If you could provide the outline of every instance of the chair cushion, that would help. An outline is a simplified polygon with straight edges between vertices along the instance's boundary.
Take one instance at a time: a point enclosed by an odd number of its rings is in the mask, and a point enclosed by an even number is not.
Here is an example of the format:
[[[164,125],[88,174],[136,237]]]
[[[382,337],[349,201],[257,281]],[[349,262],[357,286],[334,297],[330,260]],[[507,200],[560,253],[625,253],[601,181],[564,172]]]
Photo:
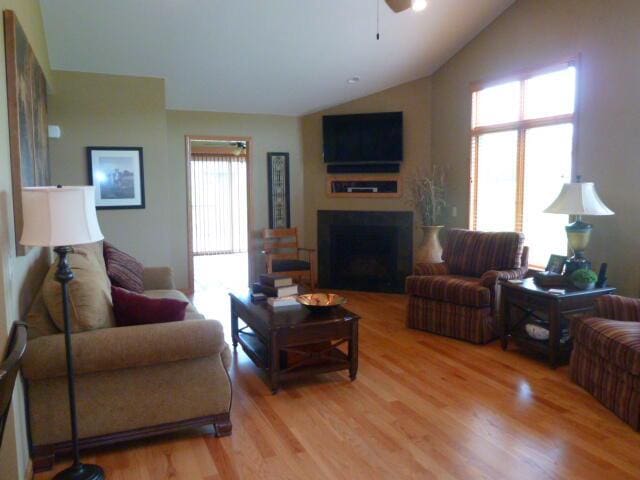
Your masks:
[[[137,259],[122,251],[105,241],[104,243],[103,250],[107,273],[112,284],[118,287],[138,293],[144,293],[144,283],[143,279],[144,267]]]
[[[70,320],[73,333],[115,326],[111,294],[111,288],[109,280],[99,262],[98,258],[87,251],[80,250],[67,256],[75,278],[68,283],[69,292]],[[64,324],[61,287],[55,276],[57,265],[57,260],[51,266],[42,286],[42,294],[45,305],[53,322],[60,331],[64,331]]]
[[[452,275],[437,275],[433,276],[411,276],[407,278],[406,289],[409,294],[440,301],[461,305],[476,307],[485,307],[490,305],[491,297],[491,293],[489,289],[480,285],[480,278]]]
[[[298,271],[303,271],[310,270],[310,263],[306,261],[293,259],[274,259],[272,263],[272,268],[273,272]]]
[[[185,312],[190,302],[168,298],[153,298],[123,289],[123,288],[112,286],[112,293],[114,313],[117,327],[181,321],[185,319]]]
[[[508,270],[520,268],[524,246],[524,234],[513,232],[483,232],[458,229],[451,229],[448,233],[443,252],[443,259],[453,274],[477,277],[490,270]]]
[[[581,344],[596,354],[628,372],[634,375],[640,375],[640,323],[604,319],[595,317],[575,321],[572,330],[574,342]]]

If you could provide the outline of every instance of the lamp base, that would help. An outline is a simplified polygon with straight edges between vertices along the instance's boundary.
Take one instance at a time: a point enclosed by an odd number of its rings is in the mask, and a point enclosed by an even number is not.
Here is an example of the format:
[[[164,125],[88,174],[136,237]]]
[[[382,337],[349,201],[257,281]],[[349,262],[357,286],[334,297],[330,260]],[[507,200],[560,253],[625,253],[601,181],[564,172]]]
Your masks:
[[[591,270],[592,266],[591,262],[583,256],[582,252],[576,252],[576,255],[565,261],[565,266],[564,275],[569,276],[574,272],[581,269],[587,269]]]
[[[103,470],[100,466],[91,464],[77,464],[79,465],[74,465],[60,472],[53,477],[53,480],[105,480],[105,475]]]

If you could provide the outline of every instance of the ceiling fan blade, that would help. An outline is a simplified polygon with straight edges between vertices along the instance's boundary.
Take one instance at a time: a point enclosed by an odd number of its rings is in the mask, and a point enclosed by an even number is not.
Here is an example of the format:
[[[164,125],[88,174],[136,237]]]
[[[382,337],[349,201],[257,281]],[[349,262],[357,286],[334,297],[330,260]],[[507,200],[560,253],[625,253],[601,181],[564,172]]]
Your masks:
[[[398,13],[403,11],[411,7],[411,0],[385,0],[387,4],[394,12]]]

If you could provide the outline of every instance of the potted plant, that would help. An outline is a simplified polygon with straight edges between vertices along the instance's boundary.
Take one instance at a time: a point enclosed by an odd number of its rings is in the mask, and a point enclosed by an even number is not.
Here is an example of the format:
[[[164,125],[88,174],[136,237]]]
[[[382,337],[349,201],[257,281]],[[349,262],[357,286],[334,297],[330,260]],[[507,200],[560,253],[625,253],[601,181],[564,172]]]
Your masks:
[[[418,168],[411,177],[410,183],[411,199],[411,204],[418,215],[423,233],[423,239],[417,251],[416,259],[417,263],[437,263],[442,261],[442,248],[438,236],[440,230],[444,227],[441,223],[446,205],[445,196],[445,189],[446,173],[443,167],[436,165],[426,168]]]
[[[581,290],[589,290],[594,288],[597,280],[597,274],[591,270],[587,269],[580,269],[575,271],[570,275],[570,279],[573,286]]]

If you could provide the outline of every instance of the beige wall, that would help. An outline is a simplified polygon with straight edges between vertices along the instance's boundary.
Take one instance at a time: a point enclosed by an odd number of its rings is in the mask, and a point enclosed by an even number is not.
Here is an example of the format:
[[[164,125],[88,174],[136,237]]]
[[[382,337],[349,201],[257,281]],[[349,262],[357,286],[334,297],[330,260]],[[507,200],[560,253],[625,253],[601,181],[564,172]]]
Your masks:
[[[546,65],[580,54],[579,79],[579,113],[577,162],[578,172],[585,181],[594,181],[605,203],[617,213],[614,217],[589,217],[595,227],[591,244],[587,253],[597,267],[603,260],[610,264],[610,280],[624,293],[637,296],[640,292],[640,250],[638,246],[640,219],[638,214],[640,174],[640,88],[640,63],[635,59],[640,47],[640,2],[636,0],[519,0],[440,69],[432,78],[432,157],[450,165],[453,176],[449,201],[458,206],[459,216],[450,220],[449,225],[468,226],[469,130],[471,113],[470,82]]]
[[[0,285],[0,353],[4,348],[8,331],[13,322],[23,317],[47,268],[49,259],[48,252],[40,249],[32,249],[26,256],[15,258],[15,250],[8,123],[4,42],[0,39]],[[23,479],[28,459],[28,454],[24,407],[24,395],[19,384],[14,394],[12,407],[0,452],[0,479]],[[49,81],[49,88],[53,86],[39,4],[38,0],[0,0],[0,9],[10,9],[14,10],[45,73]]]
[[[143,148],[143,156],[146,209],[102,210],[97,214],[105,238],[148,265],[171,265],[170,232],[173,228],[172,219],[166,213],[169,204],[173,201],[167,193],[172,180],[169,176],[166,146],[166,126],[164,81],[160,79],[55,71],[56,90],[49,100],[49,117],[51,123],[60,125],[62,129],[62,138],[50,140],[50,148],[54,182],[68,185],[88,183],[87,146],[138,146]]]
[[[409,204],[410,198],[407,179],[418,165],[430,165],[431,129],[431,82],[429,78],[423,78],[319,112],[303,117],[302,126],[304,169],[305,229],[305,241],[309,248],[315,247],[317,239],[317,211],[326,209],[335,210],[408,211],[413,209]],[[331,198],[326,195],[326,167],[322,158],[322,116],[332,114],[367,113],[402,110],[404,129],[404,159],[401,169],[405,189],[401,198],[384,199],[366,198]],[[420,238],[420,232],[416,229],[414,235],[414,252]]]
[[[164,81],[160,79],[55,71],[54,76],[59,87],[49,100],[50,122],[62,126],[62,138],[50,141],[54,183],[85,185],[88,181],[86,146],[143,146],[146,209],[99,211],[99,221],[106,239],[130,253],[147,265],[169,265],[173,267],[178,287],[187,289],[186,165],[184,136],[188,134],[203,135],[232,135],[253,137],[252,152],[254,229],[258,230],[268,225],[266,162],[266,151],[290,151],[293,224],[302,224],[302,174],[299,120],[295,117],[176,111],[166,111]],[[256,270],[262,268],[261,262],[256,258]]]
[[[169,164],[168,176],[173,180],[170,186],[170,195],[173,200],[169,206],[173,228],[171,234],[172,253],[177,281],[182,285],[187,285],[187,261],[186,176],[185,135],[234,136],[247,136],[252,138],[251,146],[252,152],[250,161],[252,173],[251,192],[253,199],[252,209],[254,214],[253,235],[253,251],[260,250],[260,243],[257,239],[260,230],[268,226],[268,209],[267,152],[290,152],[291,213],[293,226],[303,226],[303,191],[301,155],[301,145],[299,121],[296,117],[284,116],[184,111],[176,111],[168,110],[167,117]],[[264,260],[258,255],[253,256],[254,271],[258,273],[264,270]]]

